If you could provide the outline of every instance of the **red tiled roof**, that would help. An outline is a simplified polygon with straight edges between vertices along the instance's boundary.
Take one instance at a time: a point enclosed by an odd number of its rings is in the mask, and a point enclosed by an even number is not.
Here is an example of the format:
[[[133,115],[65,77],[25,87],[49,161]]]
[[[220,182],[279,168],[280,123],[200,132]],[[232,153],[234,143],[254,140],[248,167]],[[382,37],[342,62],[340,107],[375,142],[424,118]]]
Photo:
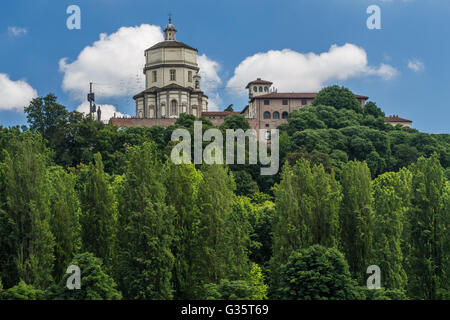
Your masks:
[[[385,117],[385,121],[388,122],[407,122],[412,123],[412,121],[410,120],[399,117],[397,116],[399,115],[393,115]]]
[[[247,84],[246,89],[248,89],[250,85],[255,84],[261,84],[272,85],[272,82],[260,79],[259,77],[257,80],[252,81]]]
[[[267,94],[261,95],[254,97],[254,99],[273,99],[275,98],[280,99],[284,98],[287,99],[313,99],[316,97],[317,93],[271,93]],[[357,95],[354,96],[358,99],[362,99],[367,100],[368,98],[367,96]]]
[[[225,116],[233,114],[240,114],[240,112],[224,111],[210,111],[206,112],[202,112],[202,116]]]

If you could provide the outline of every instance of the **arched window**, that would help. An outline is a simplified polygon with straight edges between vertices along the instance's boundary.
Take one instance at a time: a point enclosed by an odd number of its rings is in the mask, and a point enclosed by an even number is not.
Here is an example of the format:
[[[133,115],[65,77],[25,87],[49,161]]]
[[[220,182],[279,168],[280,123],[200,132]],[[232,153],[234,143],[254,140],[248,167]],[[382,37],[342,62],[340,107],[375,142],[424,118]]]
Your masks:
[[[261,85],[259,88],[259,92],[263,92],[263,89]]]
[[[177,113],[177,102],[176,100],[172,100],[171,105],[171,113],[172,115],[176,115]]]
[[[279,119],[280,117],[280,115],[278,111],[275,111],[273,114],[273,119]]]
[[[264,119],[270,119],[271,117],[271,116],[270,112],[266,111],[265,113],[264,111]]]
[[[199,82],[197,79],[195,82],[195,89],[199,89]]]
[[[253,88],[254,93],[255,92],[259,91],[258,90],[258,89],[255,85]]]
[[[287,119],[288,117],[288,112],[283,112],[282,115],[282,119]]]
[[[268,92],[268,87],[266,85],[264,88],[264,92]]]

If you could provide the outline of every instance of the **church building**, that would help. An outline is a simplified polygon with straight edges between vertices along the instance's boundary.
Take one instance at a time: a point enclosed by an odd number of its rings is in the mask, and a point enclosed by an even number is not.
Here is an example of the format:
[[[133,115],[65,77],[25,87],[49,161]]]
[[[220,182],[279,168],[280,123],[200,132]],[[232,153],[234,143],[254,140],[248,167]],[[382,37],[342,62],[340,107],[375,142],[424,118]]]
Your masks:
[[[249,94],[248,105],[240,112],[216,111],[208,111],[208,98],[201,89],[201,78],[199,74],[200,69],[197,62],[198,50],[176,39],[177,31],[170,18],[164,32],[164,41],[160,42],[144,51],[145,63],[143,70],[145,77],[145,90],[133,96],[136,104],[136,117],[111,118],[112,123],[117,126],[125,127],[140,126],[169,126],[175,123],[176,119],[183,113],[191,114],[197,118],[204,117],[218,127],[228,115],[241,113],[247,118],[251,128],[264,130],[264,137],[259,137],[259,130],[257,130],[258,137],[270,141],[270,130],[276,128],[281,124],[286,122],[290,112],[311,104],[317,93],[305,93],[299,92],[279,93],[272,86],[273,82],[259,78],[248,83],[246,87]],[[411,126],[411,121],[400,118],[386,117],[387,123]],[[355,94],[356,99],[364,106],[368,97]]]
[[[136,103],[136,118],[176,118],[182,113],[188,113],[200,118],[202,112],[208,111],[208,98],[200,88],[200,82],[201,78],[198,73],[199,69],[197,62],[197,58],[198,50],[182,42],[176,40],[176,35],[177,31],[169,18],[169,22],[164,31],[164,41],[156,44],[145,51],[145,65],[143,71],[145,75],[145,87],[146,89],[133,97]]]

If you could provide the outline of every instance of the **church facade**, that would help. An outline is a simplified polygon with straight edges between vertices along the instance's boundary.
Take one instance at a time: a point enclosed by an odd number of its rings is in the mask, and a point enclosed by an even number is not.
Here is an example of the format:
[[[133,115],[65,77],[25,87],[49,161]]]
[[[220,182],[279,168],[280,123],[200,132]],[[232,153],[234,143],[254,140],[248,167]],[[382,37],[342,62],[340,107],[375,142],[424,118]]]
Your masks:
[[[164,41],[156,44],[145,51],[145,65],[143,71],[145,75],[145,90],[141,92],[133,97],[136,103],[136,118],[176,118],[182,113],[188,113],[200,118],[202,112],[208,112],[208,98],[200,88],[200,83],[201,79],[197,62],[197,58],[198,50],[182,42],[176,40],[176,35],[177,31],[169,18],[169,22],[164,31]]]

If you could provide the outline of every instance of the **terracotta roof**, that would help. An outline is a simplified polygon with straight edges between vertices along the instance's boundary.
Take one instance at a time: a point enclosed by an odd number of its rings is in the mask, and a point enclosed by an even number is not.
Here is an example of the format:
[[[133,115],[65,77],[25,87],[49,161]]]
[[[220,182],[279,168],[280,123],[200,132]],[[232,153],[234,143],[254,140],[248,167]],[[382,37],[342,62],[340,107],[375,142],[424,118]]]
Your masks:
[[[252,98],[255,99],[275,99],[273,98],[282,99],[282,98],[289,99],[313,99],[316,97],[317,93],[270,93],[268,94],[260,95]],[[354,94],[357,99],[362,99],[366,100],[369,98],[366,96],[358,95]]]
[[[272,85],[272,82],[260,79],[261,78],[257,78],[257,80],[252,81],[247,84],[246,89],[248,89],[250,85],[255,84],[261,84]]]
[[[233,114],[240,114],[240,112],[224,111],[211,111],[207,112],[202,112],[202,116],[225,116]]]
[[[161,48],[185,48],[193,50],[198,51],[198,50],[182,42],[176,41],[163,41],[154,45],[145,51]]]
[[[385,121],[388,122],[405,122],[412,123],[412,121],[410,120],[399,117],[397,116],[399,115],[393,115],[385,117]]]

